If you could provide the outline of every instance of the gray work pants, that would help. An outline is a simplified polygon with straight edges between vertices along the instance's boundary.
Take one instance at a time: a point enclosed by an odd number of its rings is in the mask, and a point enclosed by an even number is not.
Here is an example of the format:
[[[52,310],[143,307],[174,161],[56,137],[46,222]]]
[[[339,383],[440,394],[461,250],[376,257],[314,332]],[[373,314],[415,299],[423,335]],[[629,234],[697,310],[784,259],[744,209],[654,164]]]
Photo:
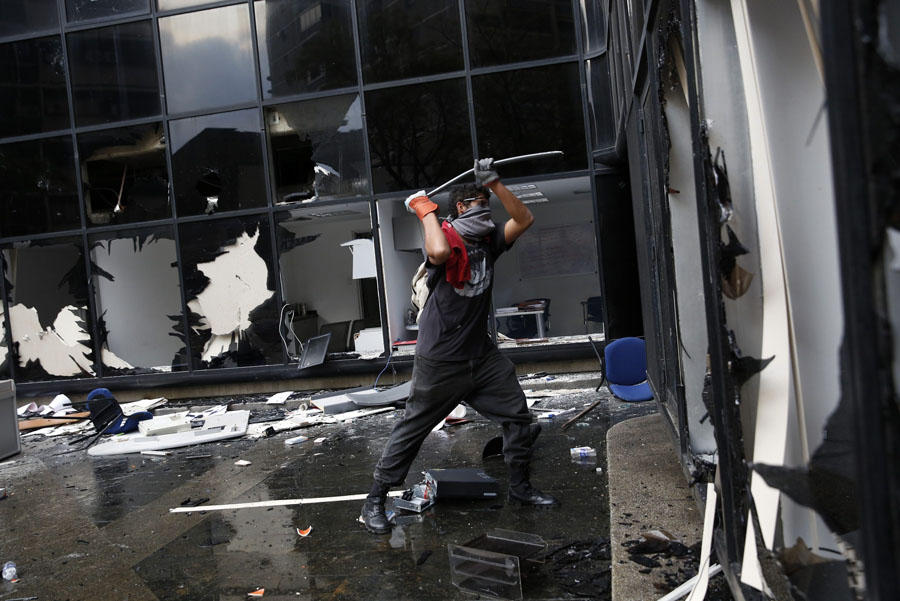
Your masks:
[[[438,361],[416,355],[410,391],[403,418],[395,425],[382,455],[375,468],[374,479],[382,485],[395,486],[403,484],[410,468],[424,440],[434,427],[462,401],[487,418],[501,425],[503,430],[503,455],[510,472],[510,484],[515,486],[528,479],[528,466],[531,458],[530,413],[512,362],[501,354],[495,346],[483,357],[465,361]]]

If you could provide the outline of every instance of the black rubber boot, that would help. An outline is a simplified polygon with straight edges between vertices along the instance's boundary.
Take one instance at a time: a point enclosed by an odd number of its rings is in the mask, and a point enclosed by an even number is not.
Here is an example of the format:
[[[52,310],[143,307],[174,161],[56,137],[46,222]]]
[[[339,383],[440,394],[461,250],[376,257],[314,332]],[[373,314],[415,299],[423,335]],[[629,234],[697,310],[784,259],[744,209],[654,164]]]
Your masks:
[[[386,534],[391,532],[391,527],[386,515],[385,506],[388,488],[376,482],[366,499],[361,511],[361,517],[367,530],[376,534]]]
[[[553,496],[542,492],[531,485],[529,477],[529,467],[520,465],[510,467],[510,484],[508,492],[508,498],[510,501],[532,506],[547,507],[557,506],[561,503]]]
[[[508,492],[508,497],[510,501],[519,503],[525,505],[543,507],[552,507],[560,505],[559,500],[554,497],[535,488],[530,483],[526,482],[515,487],[510,486]]]

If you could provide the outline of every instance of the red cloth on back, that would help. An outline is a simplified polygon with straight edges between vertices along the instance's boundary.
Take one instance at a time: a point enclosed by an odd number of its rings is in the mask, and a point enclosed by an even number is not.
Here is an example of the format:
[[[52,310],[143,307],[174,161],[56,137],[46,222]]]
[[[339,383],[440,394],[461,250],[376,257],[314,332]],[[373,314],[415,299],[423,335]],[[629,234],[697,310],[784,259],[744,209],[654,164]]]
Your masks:
[[[442,229],[447,239],[451,249],[451,253],[449,258],[445,265],[446,279],[455,289],[463,289],[464,283],[470,279],[469,261],[466,248],[462,239],[459,235],[448,222],[442,222]]]

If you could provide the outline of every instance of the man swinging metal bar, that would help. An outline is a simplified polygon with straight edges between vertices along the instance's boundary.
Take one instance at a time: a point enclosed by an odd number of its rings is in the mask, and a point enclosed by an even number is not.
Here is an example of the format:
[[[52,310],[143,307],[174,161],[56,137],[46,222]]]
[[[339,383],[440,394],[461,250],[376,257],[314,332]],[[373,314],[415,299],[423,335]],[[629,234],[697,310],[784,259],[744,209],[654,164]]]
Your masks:
[[[425,229],[426,279],[431,292],[421,312],[412,379],[403,418],[396,423],[374,472],[374,482],[360,513],[367,530],[377,534],[388,534],[392,529],[384,511],[389,488],[402,485],[426,436],[462,401],[503,428],[503,456],[509,470],[508,500],[531,506],[557,506],[560,501],[530,485],[529,469],[533,439],[530,431],[531,415],[512,362],[499,352],[486,327],[490,310],[495,262],[535,221],[531,211],[501,182],[495,166],[522,160],[563,154],[557,151],[493,161],[489,158],[476,160],[473,168],[427,194],[423,190],[407,197],[405,207],[419,217]],[[450,217],[442,224],[437,215],[438,206],[429,197],[472,172],[477,183],[457,185],[449,192]],[[488,199],[493,191],[511,217],[503,223],[493,222]]]

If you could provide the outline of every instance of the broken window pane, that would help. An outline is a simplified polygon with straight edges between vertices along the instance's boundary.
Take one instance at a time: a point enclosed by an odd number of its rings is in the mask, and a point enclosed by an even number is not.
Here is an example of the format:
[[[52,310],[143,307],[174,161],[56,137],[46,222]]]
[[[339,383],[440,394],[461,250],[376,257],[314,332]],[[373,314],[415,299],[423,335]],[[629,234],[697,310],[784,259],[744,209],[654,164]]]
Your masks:
[[[381,327],[371,220],[368,201],[301,207],[276,214],[278,251],[286,306],[282,316],[288,351],[292,360],[297,360],[302,350],[300,345],[317,334],[332,333],[327,352],[354,351],[354,334],[365,329]],[[375,336],[380,345],[380,330]]]
[[[174,236],[171,227],[156,230],[120,231],[90,236],[90,256],[95,295],[95,305],[101,342],[104,375],[145,371],[164,371],[186,369],[186,362],[181,301]]]
[[[550,150],[562,150],[566,155],[557,159],[525,162],[504,167],[501,173],[506,178],[587,168],[586,151],[580,84],[577,63],[567,63],[558,65],[511,71],[473,77],[472,84],[479,152],[483,156],[501,158]]]
[[[373,181],[376,192],[417,189],[437,185],[472,167],[472,150],[465,83],[462,78],[444,81],[371,91],[366,93],[366,108]],[[512,153],[521,155],[526,151]]]
[[[365,83],[389,81],[455,71],[463,69],[463,58],[458,4],[456,0],[433,0],[429,2],[384,2],[380,0],[365,0],[357,3],[360,45]]]
[[[169,179],[165,156],[165,140],[162,125],[157,123],[93,132],[77,135],[87,225],[102,225],[114,223],[131,223],[166,218],[171,215],[169,199]]]
[[[181,224],[179,228],[183,266],[185,294],[188,302],[191,352],[195,368],[232,367],[281,363],[283,358],[277,324],[279,315],[276,297],[269,222],[266,215],[235,218],[228,218]]]
[[[10,144],[0,145],[0,169],[3,183],[0,192],[0,236],[17,236],[81,228],[75,172],[75,160],[71,136],[65,136]]]
[[[66,10],[68,21],[73,22],[106,17],[115,17],[138,13],[146,13],[149,9],[148,0],[66,0]]]
[[[509,184],[510,190],[526,204],[534,216],[534,224],[497,263],[493,292],[494,303],[499,313],[496,317],[497,330],[513,339],[523,338],[581,336],[602,328],[602,324],[590,325],[601,318],[602,308],[596,232],[590,178],[582,176]],[[493,219],[501,222],[509,218],[500,202],[492,198]],[[507,313],[509,307],[532,305],[538,313],[514,315]]]
[[[236,5],[172,16],[159,19],[160,39],[168,112],[177,113],[257,101],[257,91],[248,6],[244,3]]]
[[[264,99],[358,85],[352,33],[352,17],[349,0],[268,0],[255,2],[260,74]]]
[[[575,54],[576,48],[572,4],[570,0],[517,0],[513,11],[508,0],[466,0],[466,15],[471,67],[475,68]]]
[[[56,35],[50,37],[18,41],[0,45],[0,88],[4,89],[0,97],[0,136],[14,136],[52,131],[69,127],[69,114],[65,83],[65,67],[60,36]]]
[[[265,116],[276,203],[284,203],[363,195],[369,192],[365,161],[360,100],[358,94],[350,94],[266,107]]]
[[[171,121],[169,126],[172,154],[173,179],[177,213],[180,216],[195,215],[265,206],[266,202],[265,178],[262,157],[262,135],[260,131],[259,114],[256,109]]]
[[[58,27],[58,16],[56,0],[4,0],[0,5],[0,37],[22,35],[40,32]]]
[[[7,297],[13,346],[10,350],[11,358],[15,362],[16,378],[18,382],[77,377],[95,376],[91,318],[89,310],[88,289],[81,237],[37,241],[3,248],[3,264],[7,285]]]
[[[150,20],[108,27],[75,32],[67,34],[68,56],[76,123],[80,126],[106,123],[159,115],[161,109],[155,50]]]

